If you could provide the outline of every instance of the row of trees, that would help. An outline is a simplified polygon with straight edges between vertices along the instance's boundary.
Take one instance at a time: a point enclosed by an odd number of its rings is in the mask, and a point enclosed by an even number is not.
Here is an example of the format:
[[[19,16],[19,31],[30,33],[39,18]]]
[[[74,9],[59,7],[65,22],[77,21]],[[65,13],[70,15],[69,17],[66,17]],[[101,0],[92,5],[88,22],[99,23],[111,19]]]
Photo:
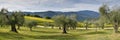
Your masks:
[[[43,18],[43,17],[38,15],[32,14],[25,14],[25,16],[30,16],[34,17]]]
[[[103,5],[99,9],[100,16],[98,20],[94,21],[97,26],[96,27],[99,27],[100,26],[101,28],[104,29],[104,27],[105,25],[104,24],[112,24],[113,25],[114,31],[116,33],[118,32],[119,26],[120,25],[120,18],[119,17],[120,17],[120,8],[119,7],[112,7],[111,9],[108,5],[105,4]],[[87,29],[89,24],[91,24],[91,23],[89,23],[90,21],[87,20],[87,21],[84,21],[85,27]],[[93,24],[93,23],[92,24]]]
[[[1,8],[0,15],[0,23],[1,27],[5,25],[11,26],[11,31],[14,32],[18,33],[17,29],[19,30],[21,28],[19,27],[25,26],[29,27],[32,32],[32,27],[37,25],[39,24],[35,21],[28,21],[30,20],[25,21],[24,15],[25,16],[22,12],[18,11],[12,12],[13,13],[8,12],[8,10],[3,8],[2,10]],[[16,27],[17,25],[17,28]]]
[[[36,14],[25,14],[25,16],[37,17],[40,18],[50,19],[52,18],[48,16],[44,17],[41,16]]]
[[[18,33],[18,32],[16,28],[17,25],[19,30],[20,28],[20,27],[24,25],[24,26],[28,26],[32,32],[32,27],[35,26],[37,26],[39,24],[35,21],[29,21],[25,22],[25,20],[24,16],[25,16],[22,12],[18,11],[13,12],[10,14],[7,9],[3,9],[5,8],[1,9],[0,14],[0,24],[1,26],[6,25],[10,25],[11,27],[11,31],[14,32]],[[60,26],[61,29],[63,29],[63,33],[67,33],[67,31],[66,31],[68,28],[72,29],[76,29],[77,22],[76,17],[75,15],[68,16],[64,15],[60,15],[58,16],[59,15],[55,16],[52,18],[55,22],[53,23],[57,26]],[[49,17],[46,18],[51,19]],[[55,25],[51,25],[52,27]]]

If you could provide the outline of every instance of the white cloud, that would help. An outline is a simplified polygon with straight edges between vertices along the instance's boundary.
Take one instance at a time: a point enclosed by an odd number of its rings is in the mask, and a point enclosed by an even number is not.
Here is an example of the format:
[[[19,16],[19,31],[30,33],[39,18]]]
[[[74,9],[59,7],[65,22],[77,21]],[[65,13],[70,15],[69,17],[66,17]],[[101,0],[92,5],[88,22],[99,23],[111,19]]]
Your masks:
[[[68,11],[74,11],[85,10],[89,10],[98,11],[98,9],[100,5],[87,4],[83,4],[81,3],[79,4],[75,4],[74,7],[70,8],[66,8],[61,10]]]

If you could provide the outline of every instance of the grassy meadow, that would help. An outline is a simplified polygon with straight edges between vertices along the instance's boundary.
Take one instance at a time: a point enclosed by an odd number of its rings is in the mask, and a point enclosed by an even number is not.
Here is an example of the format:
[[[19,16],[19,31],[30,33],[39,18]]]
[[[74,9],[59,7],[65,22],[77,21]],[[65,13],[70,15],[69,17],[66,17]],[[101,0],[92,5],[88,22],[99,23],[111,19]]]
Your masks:
[[[25,19],[28,20],[34,20],[40,22],[52,22],[54,21],[50,19],[40,18],[35,17],[25,16]]]
[[[63,31],[59,29],[44,28],[40,28],[34,27],[32,32],[31,30],[30,32],[29,28],[25,27],[23,27],[19,30],[17,31],[20,33],[16,33],[10,32],[10,27],[0,27],[0,40],[44,40],[42,39],[47,40],[51,40],[49,39],[54,40],[120,40],[119,36],[120,38],[120,33],[114,33],[112,29],[108,30],[101,30],[101,29],[96,32],[94,29],[92,30],[93,29],[89,30],[80,29],[74,30],[68,30],[68,34],[64,34],[60,33]]]
[[[38,22],[38,24],[43,26],[45,23],[53,23],[54,21],[50,19],[40,18],[35,17],[25,16],[25,21],[34,21]]]

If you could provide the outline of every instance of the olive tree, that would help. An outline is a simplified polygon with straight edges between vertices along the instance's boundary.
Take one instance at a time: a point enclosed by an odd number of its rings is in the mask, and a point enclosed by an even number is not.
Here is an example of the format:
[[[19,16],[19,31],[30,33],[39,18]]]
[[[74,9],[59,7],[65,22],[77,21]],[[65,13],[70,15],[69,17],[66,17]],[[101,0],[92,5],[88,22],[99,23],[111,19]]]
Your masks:
[[[120,18],[120,9],[114,9],[116,10],[112,10],[110,14],[110,20],[111,22],[114,26],[115,33],[117,33],[119,28],[120,20],[119,16]]]
[[[0,23],[1,27],[4,25],[6,25],[8,21],[7,16],[7,14],[2,11],[6,9],[2,9],[0,12]]]
[[[13,16],[13,14],[9,15],[11,14],[8,15],[9,11],[8,13],[8,10],[3,8],[4,9],[1,9],[0,15],[1,19],[1,21],[0,19],[1,24],[10,24],[11,26],[11,31],[18,33],[17,32],[15,25],[16,20],[15,19],[16,16]],[[4,19],[5,19],[5,20],[4,21]],[[8,21],[5,21],[6,20]]]
[[[7,16],[7,17],[9,21],[10,22],[8,22],[10,26],[11,24],[11,31],[18,33],[17,32],[16,25],[19,25],[23,23],[24,19],[24,15],[20,14],[18,13],[20,12],[15,11],[17,12],[12,12],[12,14]]]
[[[24,14],[21,12],[17,12],[14,14],[18,17],[16,17],[17,23],[18,28],[16,29],[20,29],[20,26],[23,26],[25,18],[24,20]]]
[[[30,31],[32,31],[32,28],[37,26],[39,24],[35,21],[28,21],[27,23],[26,21],[26,26],[30,28]]]
[[[44,25],[46,27],[51,27],[53,30],[54,27],[54,23],[50,22],[45,22]]]
[[[118,31],[120,20],[119,16],[120,18],[120,9],[118,8],[117,8],[110,10],[110,8],[106,5],[102,5],[104,6],[101,6],[99,10],[101,14],[102,17],[103,15],[103,18],[104,18],[112,24],[115,26],[113,27],[116,34]],[[103,20],[103,21],[104,21],[105,20]]]
[[[66,33],[68,32],[66,31],[68,27],[70,27],[75,28],[77,23],[75,19],[76,18],[71,18],[70,16],[60,15],[56,15],[58,16],[54,16],[53,18],[55,22],[53,22],[57,25],[61,26],[63,30],[63,33],[67,34]]]
[[[70,27],[70,29],[76,29],[77,25],[77,16],[74,14],[67,16],[68,18],[68,27]]]
[[[104,29],[104,24],[108,22],[109,22],[110,17],[109,16],[109,11],[110,11],[109,7],[105,4],[103,5],[99,8],[100,15],[99,20],[98,19],[100,26],[101,24],[102,29]]]
[[[24,16],[21,12],[21,15],[20,12],[15,11],[17,12],[13,12],[9,13],[8,10],[3,8],[2,10],[1,8],[0,15],[0,22],[1,26],[4,25],[11,25],[11,31],[14,32],[18,33],[16,28],[16,24],[17,25],[23,24],[24,20]]]
[[[84,26],[87,31],[89,25],[90,24],[88,20],[85,20],[84,22]]]

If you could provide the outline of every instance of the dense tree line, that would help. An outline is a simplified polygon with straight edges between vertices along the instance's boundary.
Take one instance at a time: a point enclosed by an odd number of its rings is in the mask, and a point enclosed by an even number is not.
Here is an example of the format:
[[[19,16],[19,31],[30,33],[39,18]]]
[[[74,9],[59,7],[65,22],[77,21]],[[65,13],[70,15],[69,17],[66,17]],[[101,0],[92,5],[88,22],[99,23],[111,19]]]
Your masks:
[[[25,14],[25,16],[29,16],[34,17],[43,18],[43,17],[38,15],[32,14]]]

